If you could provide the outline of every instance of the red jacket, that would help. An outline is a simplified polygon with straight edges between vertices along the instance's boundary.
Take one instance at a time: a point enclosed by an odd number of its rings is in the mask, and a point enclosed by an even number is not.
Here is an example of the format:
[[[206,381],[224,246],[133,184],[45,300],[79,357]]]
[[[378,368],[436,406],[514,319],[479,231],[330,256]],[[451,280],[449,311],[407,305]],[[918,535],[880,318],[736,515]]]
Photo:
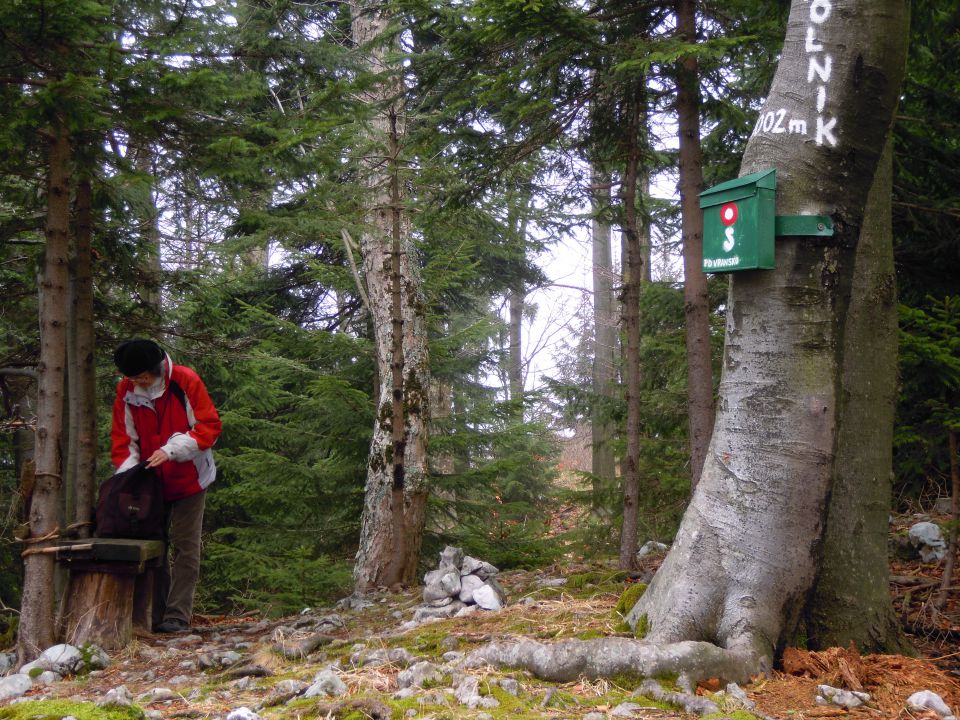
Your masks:
[[[221,431],[221,421],[202,381],[192,369],[172,363],[167,355],[164,364],[164,377],[153,386],[145,390],[137,387],[128,377],[118,383],[112,418],[112,460],[118,472],[132,467],[159,449],[167,453],[170,460],[156,468],[164,483],[165,499],[171,501],[190,496],[203,490],[214,481],[216,474],[211,448]],[[171,381],[182,389],[182,402],[178,393],[171,389]]]

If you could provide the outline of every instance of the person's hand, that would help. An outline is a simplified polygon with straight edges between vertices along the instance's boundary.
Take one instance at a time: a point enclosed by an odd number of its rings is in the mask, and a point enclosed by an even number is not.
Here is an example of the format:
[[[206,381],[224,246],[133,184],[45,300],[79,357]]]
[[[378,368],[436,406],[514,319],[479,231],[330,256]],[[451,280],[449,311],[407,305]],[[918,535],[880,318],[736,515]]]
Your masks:
[[[147,460],[147,467],[152,468],[156,467],[166,462],[170,459],[167,453],[162,450],[156,450]]]

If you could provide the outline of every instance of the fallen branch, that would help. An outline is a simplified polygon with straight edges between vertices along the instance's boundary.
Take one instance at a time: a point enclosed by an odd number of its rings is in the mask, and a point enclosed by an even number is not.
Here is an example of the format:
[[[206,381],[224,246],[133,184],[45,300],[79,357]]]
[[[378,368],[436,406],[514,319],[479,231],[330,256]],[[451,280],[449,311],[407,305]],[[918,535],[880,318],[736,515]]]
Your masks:
[[[289,660],[300,660],[306,657],[320,647],[331,643],[335,638],[331,636],[323,634],[315,634],[301,641],[289,644],[282,642],[278,642],[273,645],[273,651]]]
[[[494,642],[473,651],[464,660],[465,667],[477,667],[485,664],[523,668],[540,678],[552,681],[569,682],[581,677],[597,678],[628,674],[650,678],[672,673],[684,674],[693,683],[713,677],[729,682],[744,683],[755,675],[769,671],[769,662],[758,654],[746,650],[740,651],[728,650],[707,642],[687,641],[662,645],[651,644],[629,638],[609,637],[589,640],[568,640],[547,644],[525,639],[513,642]]]

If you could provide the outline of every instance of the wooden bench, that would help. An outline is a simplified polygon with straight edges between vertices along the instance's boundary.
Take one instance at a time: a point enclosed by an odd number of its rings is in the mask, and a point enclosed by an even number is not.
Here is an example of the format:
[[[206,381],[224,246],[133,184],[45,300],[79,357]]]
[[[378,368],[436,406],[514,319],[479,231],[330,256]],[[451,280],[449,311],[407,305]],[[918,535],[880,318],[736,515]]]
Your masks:
[[[76,646],[92,642],[109,652],[124,648],[130,641],[135,633],[150,633],[155,572],[164,558],[164,541],[111,538],[92,538],[83,540],[61,541],[56,545],[56,561],[69,570],[69,578],[58,625],[63,641]]]

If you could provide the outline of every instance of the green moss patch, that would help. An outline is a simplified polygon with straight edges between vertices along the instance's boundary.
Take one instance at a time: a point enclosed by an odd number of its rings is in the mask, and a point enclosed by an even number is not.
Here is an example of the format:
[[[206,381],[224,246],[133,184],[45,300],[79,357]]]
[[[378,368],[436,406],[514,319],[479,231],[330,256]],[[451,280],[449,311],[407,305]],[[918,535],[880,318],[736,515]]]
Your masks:
[[[19,703],[0,709],[0,720],[61,720],[65,717],[72,716],[79,720],[141,720],[145,718],[143,711],[137,706],[123,707],[98,707],[91,703],[84,703],[66,700],[45,700],[41,701],[27,701]]]

